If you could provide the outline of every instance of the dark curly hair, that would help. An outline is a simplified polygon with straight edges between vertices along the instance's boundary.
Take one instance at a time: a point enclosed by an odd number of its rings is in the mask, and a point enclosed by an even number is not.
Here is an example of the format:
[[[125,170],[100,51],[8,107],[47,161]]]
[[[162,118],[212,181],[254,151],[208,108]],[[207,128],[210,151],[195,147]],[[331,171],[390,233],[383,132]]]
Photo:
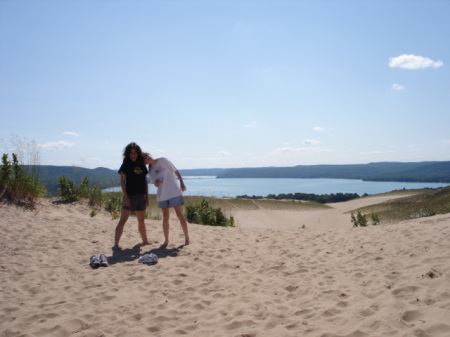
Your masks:
[[[123,161],[126,162],[131,162],[130,155],[132,149],[135,149],[137,153],[138,156],[136,161],[140,163],[143,163],[144,160],[143,159],[142,151],[139,145],[134,142],[133,142],[129,144],[124,148],[123,157]]]

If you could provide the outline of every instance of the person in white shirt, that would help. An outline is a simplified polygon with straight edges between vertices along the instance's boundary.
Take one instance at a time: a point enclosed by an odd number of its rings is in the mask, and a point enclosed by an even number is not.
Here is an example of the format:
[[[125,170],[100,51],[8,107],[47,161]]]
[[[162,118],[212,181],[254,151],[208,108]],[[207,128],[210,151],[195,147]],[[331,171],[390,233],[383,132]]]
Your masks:
[[[158,207],[161,208],[163,215],[163,229],[165,240],[161,247],[164,248],[169,244],[169,228],[170,208],[174,208],[185,236],[185,246],[190,244],[187,221],[184,216],[182,206],[184,204],[183,193],[186,189],[186,188],[181,175],[172,163],[165,157],[155,159],[148,153],[144,152],[143,155],[145,164],[149,165],[150,182],[157,187],[157,197]]]

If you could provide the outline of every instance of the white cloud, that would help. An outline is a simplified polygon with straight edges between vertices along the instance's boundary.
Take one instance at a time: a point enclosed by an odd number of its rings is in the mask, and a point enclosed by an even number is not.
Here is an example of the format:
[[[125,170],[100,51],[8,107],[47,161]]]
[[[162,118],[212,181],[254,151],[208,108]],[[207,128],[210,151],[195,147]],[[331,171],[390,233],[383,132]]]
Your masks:
[[[73,146],[75,144],[73,143],[72,143],[64,141],[59,141],[57,142],[49,142],[40,145],[41,148],[47,150],[64,150]]]
[[[227,157],[230,156],[230,152],[228,151],[219,151],[218,154],[223,157]]]
[[[440,141],[441,143],[446,144],[450,144],[450,139],[444,139]]]
[[[435,68],[443,66],[443,61],[434,61],[426,57],[409,54],[404,54],[397,57],[393,57],[389,58],[389,67],[398,67],[406,69],[419,69],[431,67],[435,67]]]
[[[256,121],[254,121],[251,123],[244,126],[246,127],[255,127],[256,125]]]
[[[393,84],[392,87],[393,90],[398,90],[398,91],[406,89],[405,88],[405,87],[399,84]]]
[[[304,141],[303,139],[303,144],[310,144],[314,145],[315,144],[319,144],[322,142],[312,139],[305,139]]]
[[[332,151],[332,150],[322,147],[306,147],[300,148],[286,147],[282,147],[284,148],[279,148],[272,151],[271,156],[276,155],[291,153],[302,152],[308,152],[317,153],[328,152]]]
[[[381,154],[385,153],[383,151],[375,150],[376,151],[364,152],[360,152],[359,155],[374,155]]]
[[[317,126],[312,128],[314,129],[312,130],[317,131],[322,131],[326,128],[322,127],[319,127]]]
[[[61,134],[68,135],[79,137],[79,134],[75,132],[64,132]]]

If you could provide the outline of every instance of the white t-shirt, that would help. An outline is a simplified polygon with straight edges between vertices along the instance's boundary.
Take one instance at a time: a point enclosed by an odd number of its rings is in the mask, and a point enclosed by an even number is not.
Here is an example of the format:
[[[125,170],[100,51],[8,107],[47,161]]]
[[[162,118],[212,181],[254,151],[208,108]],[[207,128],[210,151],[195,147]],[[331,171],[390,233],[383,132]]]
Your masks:
[[[151,166],[149,170],[150,176],[150,181],[153,185],[157,181],[162,181],[162,184],[158,187],[157,192],[157,200],[158,202],[167,200],[176,197],[181,196],[182,194],[180,187],[179,181],[175,174],[177,170],[173,164],[166,158],[163,157],[158,159],[156,164]]]

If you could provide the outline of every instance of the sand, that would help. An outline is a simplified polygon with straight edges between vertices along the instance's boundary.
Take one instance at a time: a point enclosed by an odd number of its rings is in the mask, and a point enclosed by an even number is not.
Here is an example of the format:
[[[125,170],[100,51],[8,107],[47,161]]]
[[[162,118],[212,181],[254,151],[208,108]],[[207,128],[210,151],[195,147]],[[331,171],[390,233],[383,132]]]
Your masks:
[[[127,222],[121,242],[122,252],[111,251],[116,222],[104,211],[90,218],[90,208],[82,204],[57,204],[43,200],[34,212],[7,205],[0,205],[0,336],[277,336],[365,337],[370,336],[450,336],[450,214],[367,228],[351,228],[350,215],[344,213],[365,204],[386,200],[380,197],[363,199],[332,205],[335,209],[303,212],[258,210],[241,212],[236,216],[239,228],[219,228],[190,224],[192,245],[181,247],[184,240],[178,223],[172,221],[171,242],[166,251],[158,249],[163,239],[160,221],[147,219],[147,230],[152,246],[141,246],[135,218]],[[92,269],[89,265],[90,254],[107,254],[111,266]],[[150,266],[138,263],[138,257],[146,253],[157,253],[160,263]]]

